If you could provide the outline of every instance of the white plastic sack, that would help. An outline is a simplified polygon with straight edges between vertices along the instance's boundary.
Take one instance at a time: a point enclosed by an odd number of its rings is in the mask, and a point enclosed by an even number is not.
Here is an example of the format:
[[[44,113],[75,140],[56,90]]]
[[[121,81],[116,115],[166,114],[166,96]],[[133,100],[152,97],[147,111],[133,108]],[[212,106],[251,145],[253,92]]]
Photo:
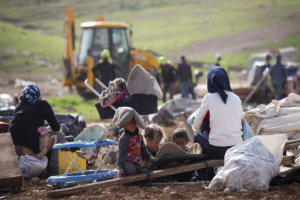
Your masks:
[[[29,155],[24,155],[26,156],[20,156],[18,162],[19,160],[19,164],[21,171],[22,176],[26,179],[31,179],[32,177],[36,177],[40,175],[46,168],[48,163],[48,158],[45,156],[44,156],[40,159],[34,157]]]
[[[210,183],[209,188],[214,190],[218,190],[228,188],[232,191],[239,190],[243,188],[250,190],[268,191],[269,185],[272,178],[277,175],[280,169],[278,163],[280,163],[282,159],[283,147],[287,139],[287,135],[277,135],[275,136],[256,136],[250,139],[227,150],[225,155],[224,166],[217,174]],[[270,150],[264,145],[265,143],[270,149]]]

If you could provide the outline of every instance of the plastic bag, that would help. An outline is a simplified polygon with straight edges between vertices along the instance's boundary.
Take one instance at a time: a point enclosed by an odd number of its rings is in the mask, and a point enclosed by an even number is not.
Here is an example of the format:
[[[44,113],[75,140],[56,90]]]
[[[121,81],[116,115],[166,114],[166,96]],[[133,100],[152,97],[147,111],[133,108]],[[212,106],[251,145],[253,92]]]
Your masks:
[[[269,185],[272,178],[277,175],[280,169],[278,163],[280,163],[282,159],[283,147],[287,139],[287,135],[275,135],[273,136],[256,136],[250,139],[227,150],[225,155],[224,166],[217,174],[213,179],[209,186],[210,189],[217,190],[228,188],[232,191],[239,190],[243,188],[250,190],[268,191]],[[272,147],[270,150],[265,146]]]
[[[27,179],[31,179],[32,177],[36,177],[40,175],[46,168],[48,164],[48,158],[45,156],[44,156],[40,159],[34,157],[29,155],[24,155],[26,156],[20,156],[18,162],[19,160],[19,164],[21,171],[22,176]]]

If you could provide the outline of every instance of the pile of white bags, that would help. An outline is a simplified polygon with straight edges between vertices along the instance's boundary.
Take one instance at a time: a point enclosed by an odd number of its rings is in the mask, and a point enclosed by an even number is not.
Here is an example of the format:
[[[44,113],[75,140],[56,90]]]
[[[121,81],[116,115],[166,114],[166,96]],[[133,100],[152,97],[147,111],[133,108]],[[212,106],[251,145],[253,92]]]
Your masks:
[[[290,92],[289,96],[279,101],[273,100],[270,104],[266,105],[261,105],[256,108],[251,110],[244,113],[244,118],[250,126],[252,131],[254,135],[267,135],[282,134],[286,134],[289,140],[300,139],[300,95],[295,94]]]
[[[20,156],[18,162],[19,160],[19,164],[21,171],[22,176],[26,179],[31,179],[32,177],[36,177],[40,175],[46,168],[48,163],[48,158],[45,156],[44,156],[40,159],[34,157],[29,155],[24,155],[26,156]]]
[[[250,139],[227,150],[225,155],[224,166],[217,174],[210,183],[209,188],[214,190],[218,190],[228,188],[232,191],[239,190],[243,188],[250,190],[268,191],[270,180],[279,173],[279,166],[282,160],[283,156],[283,151],[284,145],[287,140],[287,136],[283,134],[279,135],[265,136],[256,136]]]

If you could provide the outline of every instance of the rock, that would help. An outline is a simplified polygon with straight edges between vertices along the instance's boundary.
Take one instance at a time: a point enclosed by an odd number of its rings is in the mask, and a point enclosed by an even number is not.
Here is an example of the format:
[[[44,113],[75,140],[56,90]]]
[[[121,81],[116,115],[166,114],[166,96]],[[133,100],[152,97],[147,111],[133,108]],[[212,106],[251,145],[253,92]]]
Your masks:
[[[41,179],[37,177],[34,177],[30,179],[31,184],[32,183],[36,183],[40,181]]]
[[[164,193],[167,194],[171,192],[171,188],[170,187],[167,187],[164,189]]]
[[[171,197],[172,196],[177,194],[177,192],[170,192]]]
[[[11,193],[7,193],[6,196],[11,196],[13,194]]]
[[[227,196],[226,195],[225,200],[235,200],[238,199],[234,196]]]
[[[39,190],[34,190],[31,192],[39,192]]]
[[[27,197],[28,196],[32,193],[27,193]]]
[[[240,192],[249,192],[249,190],[243,188],[243,189],[240,190]]]
[[[241,195],[243,196],[242,197],[247,199],[251,198],[251,194],[249,193],[245,193]]]
[[[154,191],[158,191],[161,190],[157,187],[153,186],[150,188]]]
[[[274,199],[276,199],[280,198],[279,195],[274,195]]]
[[[231,192],[229,188],[226,188],[224,191],[224,193],[230,193]]]

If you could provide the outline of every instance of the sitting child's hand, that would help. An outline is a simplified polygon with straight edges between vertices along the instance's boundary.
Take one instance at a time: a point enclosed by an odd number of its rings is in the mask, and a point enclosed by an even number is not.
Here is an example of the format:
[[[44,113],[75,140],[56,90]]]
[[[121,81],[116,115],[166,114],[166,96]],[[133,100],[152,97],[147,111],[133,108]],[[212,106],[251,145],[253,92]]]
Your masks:
[[[150,157],[149,160],[151,162],[153,162],[157,160],[158,159],[154,157]]]
[[[119,178],[123,178],[125,174],[124,171],[125,170],[121,168],[121,170],[120,168],[118,174]]]

